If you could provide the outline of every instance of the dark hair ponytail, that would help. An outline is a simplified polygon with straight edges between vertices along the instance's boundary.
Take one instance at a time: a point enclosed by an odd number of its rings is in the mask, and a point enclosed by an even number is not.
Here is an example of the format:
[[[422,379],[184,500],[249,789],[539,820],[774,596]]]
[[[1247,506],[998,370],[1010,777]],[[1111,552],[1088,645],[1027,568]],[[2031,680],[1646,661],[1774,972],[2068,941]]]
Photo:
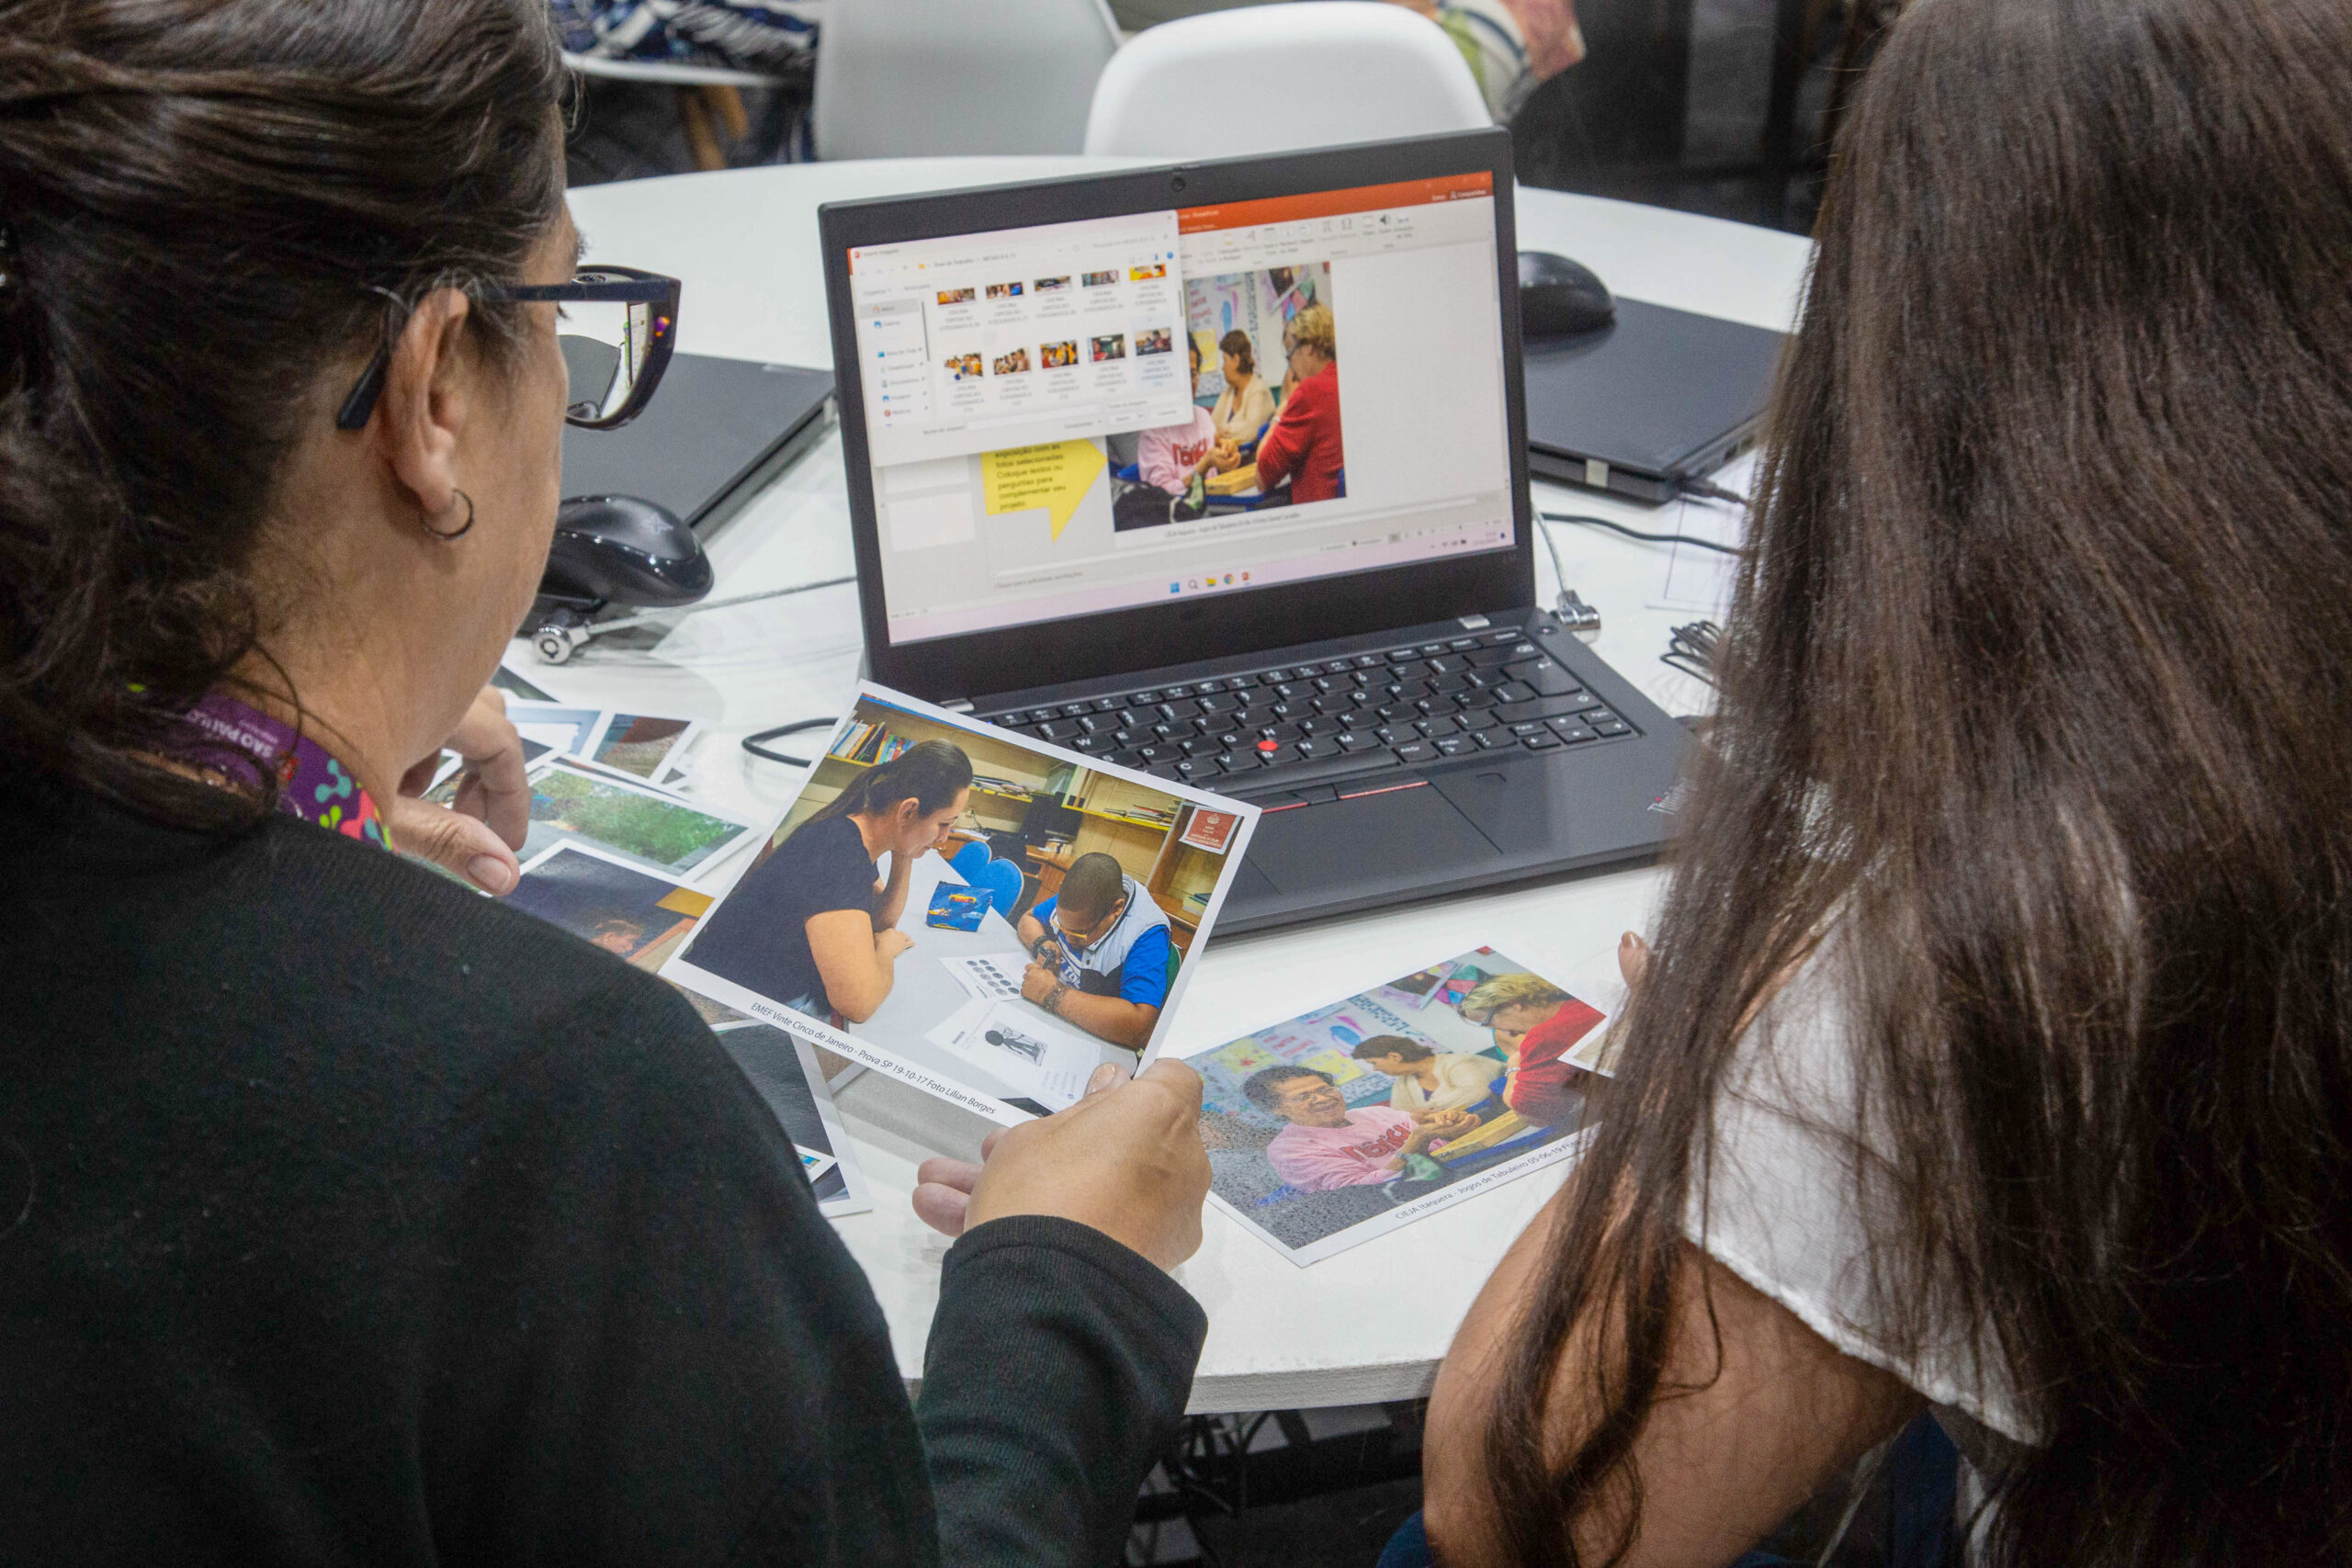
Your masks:
[[[931,739],[915,744],[895,758],[869,768],[803,823],[803,829],[822,821],[856,814],[888,815],[902,802],[913,798],[920,814],[928,815],[950,805],[972,782],[975,773],[968,757],[960,747],[945,740]]]
[[[545,0],[76,0],[76,4],[8,4],[0,20],[0,769],[18,786],[88,789],[164,820],[214,829],[254,819],[255,802],[180,779],[146,761],[173,748],[179,716],[258,648],[267,611],[247,573],[286,458],[316,417],[330,370],[356,369],[399,318],[379,289],[409,304],[432,288],[512,278],[560,209],[562,175],[556,116],[565,79]],[[471,318],[493,352],[518,341],[519,307],[479,304]]]

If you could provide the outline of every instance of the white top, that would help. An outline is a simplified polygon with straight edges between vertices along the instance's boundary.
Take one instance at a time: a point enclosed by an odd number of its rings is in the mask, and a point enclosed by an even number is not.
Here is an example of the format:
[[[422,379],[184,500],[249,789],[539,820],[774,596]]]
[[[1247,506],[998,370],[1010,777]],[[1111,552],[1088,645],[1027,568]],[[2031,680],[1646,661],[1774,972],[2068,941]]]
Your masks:
[[[1558,1188],[1565,1167],[1497,1187],[1445,1213],[1303,1269],[1213,1208],[1199,1253],[1176,1272],[1211,1319],[1190,1408],[1204,1412],[1334,1405],[1423,1397],[1466,1309],[1504,1250]],[[685,352],[821,366],[831,362],[815,214],[819,202],[1108,169],[1109,161],[978,157],[773,166],[589,186],[570,194],[594,260],[640,265],[684,279],[678,344]],[[1187,957],[1196,973],[1170,1025],[1170,1054],[1185,1055],[1487,942],[1574,984],[1612,972],[1619,932],[1645,927],[1664,873],[1648,865],[1374,910],[1270,932],[1214,935]],[[854,589],[846,586],[679,618],[657,641],[606,639],[551,669],[518,641],[508,664],[560,698],[707,720],[690,762],[695,791],[755,817],[781,810],[803,775],[740,751],[741,734],[792,719],[842,712],[857,678],[862,635]],[[1770,327],[1789,325],[1810,248],[1802,237],[1589,197],[1524,189],[1518,212],[1520,243],[1575,256],[1629,296]],[[973,1159],[989,1123],[882,1075],[866,1073],[842,1091],[841,1111],[876,1207],[832,1223],[867,1273],[906,1376],[919,1377],[947,1243],[915,1220],[908,1202],[920,1162],[936,1153]],[[826,439],[707,538],[722,597],[854,572],[839,439]],[[1708,689],[1657,661],[1670,629],[1692,613],[1653,604],[1668,551],[1594,529],[1558,527],[1555,540],[1568,578],[1607,617],[1595,651],[1672,714],[1704,711]],[[1679,510],[1536,486],[1538,506],[1597,513],[1653,531],[1674,524]],[[1539,596],[1554,592],[1550,553],[1536,548]]]
[[[1735,1052],[1715,1101],[1713,1162],[1702,1185],[1696,1170],[1684,1225],[1691,1241],[1760,1292],[1782,1304],[1843,1353],[1891,1372],[1945,1411],[1954,1411],[2012,1442],[2033,1447],[2040,1438],[2022,1410],[1996,1340],[1943,1313],[1929,1344],[1915,1355],[1895,1348],[1872,1297],[1870,1264],[1873,1252],[1894,1247],[1902,1222],[1890,1196],[1865,1198],[1858,1180],[1855,1058],[1845,1011],[1833,982],[1840,969],[1838,950],[1829,942],[1772,1000]],[[1894,1145],[1883,1126],[1872,1125],[1866,1135],[1874,1168],[1883,1170]],[[1959,1424],[1949,1424],[1974,1460],[1982,1453]]]
[[[1505,1071],[1504,1064],[1491,1057],[1471,1053],[1437,1053],[1433,1058],[1440,1083],[1434,1094],[1425,1090],[1415,1075],[1409,1073],[1395,1079],[1390,1103],[1396,1109],[1408,1112],[1459,1109],[1474,1105],[1489,1095],[1492,1081]]]

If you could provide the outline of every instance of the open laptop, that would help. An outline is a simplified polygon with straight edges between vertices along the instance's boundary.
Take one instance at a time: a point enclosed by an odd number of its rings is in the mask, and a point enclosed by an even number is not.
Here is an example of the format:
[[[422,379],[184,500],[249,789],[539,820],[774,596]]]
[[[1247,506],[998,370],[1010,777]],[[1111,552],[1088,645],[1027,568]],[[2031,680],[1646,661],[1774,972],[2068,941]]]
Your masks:
[[[1538,608],[1525,447],[1509,136],[1498,130],[823,207],[820,220],[868,662],[881,682],[1075,750],[1257,802],[1266,810],[1218,929],[1245,930],[1655,854],[1683,740],[1679,726]],[[1318,308],[1330,315],[1335,386],[1293,394],[1301,428],[1260,438],[1261,463],[1193,488],[1186,475],[1236,332],[1270,388],[1316,358],[1286,353],[1290,324]],[[1202,378],[1189,377],[1188,338],[1204,346]]]

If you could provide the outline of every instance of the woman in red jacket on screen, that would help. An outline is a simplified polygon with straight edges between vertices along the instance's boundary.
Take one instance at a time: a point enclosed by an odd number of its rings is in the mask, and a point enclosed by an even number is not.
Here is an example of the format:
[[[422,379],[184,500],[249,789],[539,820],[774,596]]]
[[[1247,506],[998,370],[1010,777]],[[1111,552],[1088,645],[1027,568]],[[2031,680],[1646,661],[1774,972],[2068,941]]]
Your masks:
[[[1333,319],[1329,307],[1318,303],[1301,310],[1283,333],[1292,381],[1277,417],[1259,445],[1255,468],[1261,491],[1270,491],[1287,478],[1292,479],[1292,500],[1300,503],[1337,499],[1344,495],[1344,469]]]

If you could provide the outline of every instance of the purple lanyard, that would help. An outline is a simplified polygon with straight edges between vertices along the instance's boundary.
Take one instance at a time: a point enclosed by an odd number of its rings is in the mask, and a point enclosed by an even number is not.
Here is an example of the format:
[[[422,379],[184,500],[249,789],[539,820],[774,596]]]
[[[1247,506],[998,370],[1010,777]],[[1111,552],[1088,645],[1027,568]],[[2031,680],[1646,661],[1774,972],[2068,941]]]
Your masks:
[[[200,736],[187,752],[188,761],[231,774],[248,764],[277,781],[279,808],[301,819],[367,842],[390,847],[376,804],[350,773],[318,742],[236,698],[214,692],[189,712],[187,718]]]

